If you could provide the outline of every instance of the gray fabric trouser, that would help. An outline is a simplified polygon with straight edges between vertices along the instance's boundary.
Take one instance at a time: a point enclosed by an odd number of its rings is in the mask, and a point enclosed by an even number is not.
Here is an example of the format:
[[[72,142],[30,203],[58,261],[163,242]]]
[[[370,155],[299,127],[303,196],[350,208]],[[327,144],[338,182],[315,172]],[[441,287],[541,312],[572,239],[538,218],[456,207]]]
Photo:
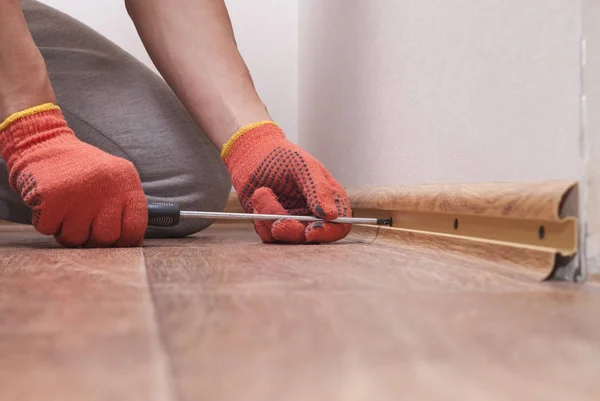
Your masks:
[[[24,0],[22,6],[32,35],[46,62],[58,103],[69,125],[80,139],[109,153],[129,160],[135,165],[141,178],[144,190],[149,200],[166,200],[180,202],[182,209],[219,211],[223,209],[231,187],[229,175],[220,158],[218,150],[199,129],[175,95],[161,78],[120,48],[90,28],[61,12],[43,4],[30,0]],[[7,169],[4,161],[0,160],[0,219],[29,224],[31,220],[31,213],[17,194],[9,187]],[[148,228],[148,237],[176,237],[188,235],[206,228],[211,221],[196,220],[182,222],[179,226],[170,228]]]

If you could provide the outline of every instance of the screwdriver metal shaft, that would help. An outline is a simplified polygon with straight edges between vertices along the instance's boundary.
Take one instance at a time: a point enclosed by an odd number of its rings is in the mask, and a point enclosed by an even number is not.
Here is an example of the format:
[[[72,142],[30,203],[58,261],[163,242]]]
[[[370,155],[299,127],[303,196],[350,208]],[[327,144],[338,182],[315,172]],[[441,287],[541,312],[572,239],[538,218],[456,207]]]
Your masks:
[[[178,203],[168,202],[148,202],[148,208],[149,220],[148,222],[150,226],[170,227],[179,224],[180,218],[220,219],[227,220],[275,220],[284,219],[311,222],[324,221],[339,224],[360,224],[383,225],[391,226],[392,222],[390,218],[365,218],[341,217],[334,220],[327,220],[312,216],[280,215],[243,213],[214,212],[194,211],[181,211]]]
[[[186,218],[199,218],[235,220],[272,220],[285,219],[308,222],[325,221],[333,223],[348,224],[362,224],[385,225],[391,225],[391,219],[365,218],[341,217],[334,220],[326,220],[311,216],[281,215],[261,214],[239,213],[217,212],[183,211],[180,211],[180,216]]]

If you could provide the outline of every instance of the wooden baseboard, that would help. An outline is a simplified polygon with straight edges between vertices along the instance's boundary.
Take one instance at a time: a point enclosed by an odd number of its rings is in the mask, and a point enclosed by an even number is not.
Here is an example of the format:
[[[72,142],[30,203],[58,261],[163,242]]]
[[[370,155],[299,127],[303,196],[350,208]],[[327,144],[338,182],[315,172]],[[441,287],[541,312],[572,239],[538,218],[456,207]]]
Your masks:
[[[540,273],[540,277],[579,281],[585,277],[578,253],[579,246],[578,223],[578,183],[567,181],[549,181],[546,182],[423,185],[419,186],[366,188],[348,191],[355,216],[392,217],[393,223],[392,228],[379,227],[379,240],[389,243],[395,241],[419,243],[423,246],[441,247],[479,257],[511,261]]]

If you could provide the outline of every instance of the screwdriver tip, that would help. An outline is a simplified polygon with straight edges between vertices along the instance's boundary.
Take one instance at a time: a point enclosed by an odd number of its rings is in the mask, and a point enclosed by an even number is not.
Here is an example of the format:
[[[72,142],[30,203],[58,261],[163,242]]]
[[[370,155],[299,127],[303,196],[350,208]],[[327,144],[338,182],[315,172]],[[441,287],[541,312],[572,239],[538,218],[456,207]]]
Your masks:
[[[377,225],[393,226],[392,225],[392,219],[390,218],[379,218],[381,219],[377,219]]]

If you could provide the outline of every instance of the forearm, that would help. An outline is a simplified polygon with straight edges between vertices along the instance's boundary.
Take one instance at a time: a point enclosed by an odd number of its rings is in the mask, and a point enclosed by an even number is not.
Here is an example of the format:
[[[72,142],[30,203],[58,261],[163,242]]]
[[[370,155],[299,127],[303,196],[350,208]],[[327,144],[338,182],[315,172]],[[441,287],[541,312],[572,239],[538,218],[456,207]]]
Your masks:
[[[0,25],[2,29],[0,40],[0,122],[13,113],[43,103],[56,101],[48,76],[44,60],[34,43],[22,12],[19,0],[5,0],[0,2]]]
[[[219,149],[235,131],[247,124],[270,118],[264,105],[259,98],[247,68],[237,48],[228,14],[223,0],[125,0],[128,11],[151,58],[160,72],[184,104],[194,119]]]

